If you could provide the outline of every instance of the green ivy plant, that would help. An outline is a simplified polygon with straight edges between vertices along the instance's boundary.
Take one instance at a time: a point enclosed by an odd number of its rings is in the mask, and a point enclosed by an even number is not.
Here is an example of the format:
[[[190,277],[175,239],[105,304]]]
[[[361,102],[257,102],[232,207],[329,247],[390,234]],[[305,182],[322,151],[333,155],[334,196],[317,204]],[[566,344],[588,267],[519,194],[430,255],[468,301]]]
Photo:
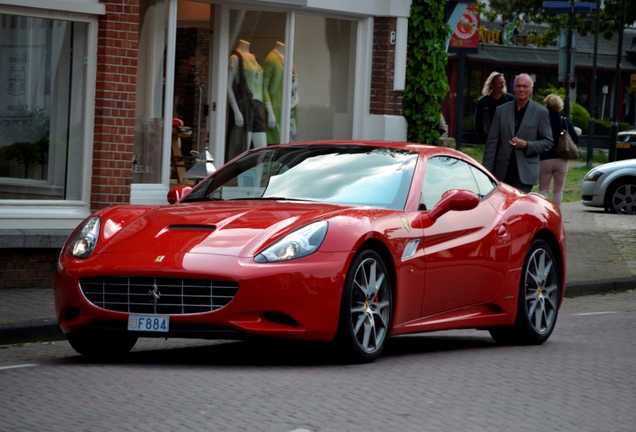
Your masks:
[[[439,139],[438,125],[440,121],[441,107],[441,101],[449,90],[446,67],[448,57],[446,51],[446,41],[451,32],[450,26],[444,20],[447,0],[412,0],[408,31],[406,82],[403,98],[404,116],[408,123],[407,139],[411,142],[436,144]]]

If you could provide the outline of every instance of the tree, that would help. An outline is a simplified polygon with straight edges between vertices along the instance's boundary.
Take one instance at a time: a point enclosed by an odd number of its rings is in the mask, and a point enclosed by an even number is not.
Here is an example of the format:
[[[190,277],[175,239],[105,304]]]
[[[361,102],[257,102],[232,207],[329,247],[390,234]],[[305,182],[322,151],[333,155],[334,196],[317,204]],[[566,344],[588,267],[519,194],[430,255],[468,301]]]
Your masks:
[[[446,1],[432,0],[412,0],[408,31],[408,48],[406,76],[406,82],[403,98],[404,115],[408,123],[408,141],[422,143],[437,143],[439,139],[438,127],[441,113],[441,101],[448,91],[449,87],[446,72],[447,57],[445,42],[450,33],[450,28],[444,19],[445,13]]]
[[[543,7],[543,0],[490,0],[488,9],[482,9],[482,15],[493,22],[499,15],[503,21],[515,21],[522,18],[538,23],[548,24],[546,31],[537,36],[537,44],[542,45],[552,45],[557,38],[561,29],[569,27],[569,14],[550,15],[548,9]],[[599,23],[604,38],[609,39],[618,32],[620,24],[621,0],[602,0],[601,5]],[[595,11],[592,11],[591,15],[575,14],[574,19],[574,28],[583,36],[595,32]],[[636,0],[624,0],[626,4],[625,24],[636,23]],[[587,0],[587,2],[597,3],[593,0]]]

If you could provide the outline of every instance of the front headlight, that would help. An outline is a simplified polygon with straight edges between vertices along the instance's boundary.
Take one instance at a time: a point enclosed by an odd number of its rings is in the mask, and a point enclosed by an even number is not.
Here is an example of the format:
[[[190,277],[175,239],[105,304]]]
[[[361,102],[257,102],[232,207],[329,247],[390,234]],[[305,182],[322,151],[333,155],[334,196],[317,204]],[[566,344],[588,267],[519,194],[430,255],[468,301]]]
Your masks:
[[[77,258],[86,258],[90,256],[95,249],[100,230],[100,226],[101,222],[99,217],[91,217],[82,225],[73,238],[69,246],[69,251],[71,255]]]
[[[318,249],[326,236],[328,224],[326,221],[319,221],[306,226],[286,236],[271,246],[264,250],[253,259],[256,263],[274,262],[290,260],[310,255]]]
[[[603,174],[604,173],[599,170],[591,170],[591,171],[587,173],[583,180],[584,181],[597,181]]]

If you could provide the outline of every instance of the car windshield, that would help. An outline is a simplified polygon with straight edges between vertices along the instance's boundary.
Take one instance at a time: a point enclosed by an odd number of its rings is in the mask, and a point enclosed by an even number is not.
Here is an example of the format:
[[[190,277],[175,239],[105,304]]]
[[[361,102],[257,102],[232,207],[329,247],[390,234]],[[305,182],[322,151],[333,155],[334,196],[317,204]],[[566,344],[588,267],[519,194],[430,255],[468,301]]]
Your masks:
[[[217,200],[264,199],[315,201],[338,204],[368,206],[393,209],[404,209],[418,154],[409,150],[379,147],[340,145],[301,145],[260,149],[246,154],[224,167],[200,184],[181,201],[186,202]]]

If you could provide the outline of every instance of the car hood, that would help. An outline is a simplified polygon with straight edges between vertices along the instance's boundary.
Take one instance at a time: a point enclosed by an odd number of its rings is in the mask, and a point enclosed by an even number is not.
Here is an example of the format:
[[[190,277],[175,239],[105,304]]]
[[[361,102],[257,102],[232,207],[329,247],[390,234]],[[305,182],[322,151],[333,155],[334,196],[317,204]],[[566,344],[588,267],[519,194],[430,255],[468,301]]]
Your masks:
[[[604,173],[609,173],[621,169],[636,169],[636,159],[628,159],[624,160],[611,162],[597,166],[595,169],[600,171]]]
[[[205,203],[187,203],[170,206],[149,208],[129,206],[121,206],[101,215],[103,228],[96,254],[115,253],[126,253],[150,249],[154,252],[191,253],[230,255],[235,256],[251,256],[264,246],[299,228],[317,220],[330,218],[348,208],[343,206],[301,202],[284,202],[254,201],[253,200]]]

